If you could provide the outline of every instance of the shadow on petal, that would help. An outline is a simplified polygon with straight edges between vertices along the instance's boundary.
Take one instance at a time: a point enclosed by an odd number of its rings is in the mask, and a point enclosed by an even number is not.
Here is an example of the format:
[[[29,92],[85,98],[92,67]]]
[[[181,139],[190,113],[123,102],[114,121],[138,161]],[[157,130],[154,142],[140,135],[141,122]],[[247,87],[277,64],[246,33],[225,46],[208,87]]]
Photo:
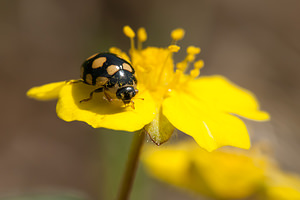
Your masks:
[[[88,98],[90,93],[97,88],[83,83],[71,83],[73,84],[68,84],[63,87],[60,93],[56,109],[58,116],[62,119],[69,122],[72,121],[83,121],[95,128],[99,128],[101,127],[116,130],[122,130],[131,132],[142,129],[147,124],[151,122],[155,116],[155,104],[150,94],[146,91],[140,92],[135,100],[135,110],[130,106],[125,106],[121,100],[114,100],[110,102],[105,99],[103,93],[95,93],[92,99],[88,101],[80,103],[81,100]]]
[[[79,102],[82,100],[88,98],[90,94],[93,90],[97,89],[97,87],[89,85],[82,83],[74,83],[76,84],[72,84],[72,96],[74,100],[75,105],[79,108],[77,109],[91,111],[100,115],[105,115],[114,114],[130,110],[133,108],[129,107],[125,107],[124,103],[121,100],[115,99],[111,102],[105,99],[104,94],[103,92],[94,93],[93,97],[91,100],[84,102]]]

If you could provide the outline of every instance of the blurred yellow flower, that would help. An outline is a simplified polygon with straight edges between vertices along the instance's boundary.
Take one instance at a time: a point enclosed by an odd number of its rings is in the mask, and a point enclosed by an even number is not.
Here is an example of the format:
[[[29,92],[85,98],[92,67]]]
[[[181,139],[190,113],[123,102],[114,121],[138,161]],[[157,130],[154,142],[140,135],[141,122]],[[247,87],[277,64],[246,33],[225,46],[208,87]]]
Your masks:
[[[148,172],[156,178],[167,183],[194,193],[204,195],[218,199],[243,199],[255,195],[262,199],[279,199],[283,200],[294,199],[300,199],[300,179],[294,175],[289,175],[281,171],[276,165],[273,159],[262,153],[258,146],[248,151],[239,149],[222,149],[209,153],[200,148],[193,142],[183,142],[176,145],[169,145],[159,148],[153,148],[149,145],[145,149],[142,160]]]
[[[134,99],[135,109],[123,105],[120,101],[109,102],[104,99],[102,93],[97,93],[92,100],[81,104],[80,100],[85,99],[95,87],[82,83],[73,84],[72,81],[68,81],[48,84],[30,89],[26,94],[30,97],[40,100],[58,99],[56,111],[59,117],[66,121],[84,121],[95,128],[102,127],[115,130],[136,131],[144,128],[157,145],[164,143],[170,138],[175,128],[193,137],[199,145],[209,151],[228,145],[248,149],[251,145],[245,124],[236,115],[258,121],[270,119],[268,113],[259,110],[259,106],[256,99],[252,93],[235,85],[222,76],[210,76],[198,78],[200,71],[204,64],[202,60],[195,61],[196,54],[200,54],[200,48],[192,46],[187,48],[187,55],[185,59],[175,65],[173,59],[173,54],[181,48],[175,44],[184,37],[185,33],[183,29],[177,29],[171,32],[172,42],[168,48],[151,47],[143,48],[142,44],[147,38],[147,34],[144,28],[139,29],[137,33],[138,44],[136,49],[134,42],[135,33],[129,26],[125,26],[123,30],[126,36],[130,38],[131,43],[130,56],[115,47],[110,48],[109,52],[114,53],[131,62],[136,71],[139,93]]]
[[[283,172],[276,168],[274,169],[269,169],[266,173],[268,178],[266,182],[266,186],[264,192],[261,196],[266,199],[275,200],[296,200],[300,199],[300,176],[291,173],[287,173]]]

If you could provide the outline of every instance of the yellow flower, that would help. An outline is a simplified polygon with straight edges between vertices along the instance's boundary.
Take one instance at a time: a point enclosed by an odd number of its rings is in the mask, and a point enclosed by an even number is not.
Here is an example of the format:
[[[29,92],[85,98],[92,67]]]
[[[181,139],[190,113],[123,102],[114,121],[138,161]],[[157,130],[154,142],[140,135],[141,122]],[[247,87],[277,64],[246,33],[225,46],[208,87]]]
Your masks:
[[[263,198],[261,199],[280,200],[293,200],[300,199],[300,176],[295,174],[283,172],[277,169],[270,169],[267,173],[268,180],[266,182],[265,190],[263,194],[262,193]]]
[[[277,200],[300,199],[300,180],[296,175],[287,174],[279,169],[276,165],[275,161],[267,155],[262,153],[260,147],[256,146],[249,151],[238,149],[222,149],[209,153],[200,148],[193,142],[183,142],[176,145],[167,145],[158,149],[150,147],[150,145],[146,146],[142,159],[147,170],[151,175],[160,180],[193,193],[212,197],[218,199],[243,199],[255,195],[263,199]]]
[[[171,33],[172,41],[171,45],[166,48],[152,47],[142,48],[142,44],[147,38],[146,30],[142,28],[137,31],[138,44],[136,49],[134,42],[135,33],[128,25],[123,28],[125,35],[129,37],[131,42],[130,57],[119,49],[115,47],[110,48],[110,52],[118,55],[131,62],[136,71],[139,93],[134,99],[135,110],[116,100],[112,103],[104,99],[102,93],[97,93],[91,101],[80,103],[80,100],[87,98],[89,94],[95,87],[80,82],[75,84],[74,81],[68,81],[48,84],[30,89],[27,94],[30,97],[41,100],[58,99],[56,111],[59,117],[66,121],[84,121],[95,128],[102,127],[115,130],[136,131],[144,128],[156,144],[160,145],[169,139],[175,128],[193,137],[201,147],[211,151],[222,146],[228,145],[248,149],[250,145],[249,137],[244,123],[236,115],[255,120],[268,120],[269,116],[266,112],[260,111],[257,101],[252,93],[235,85],[222,76],[210,76],[198,78],[200,71],[204,64],[202,60],[195,61],[196,54],[200,54],[200,48],[192,46],[187,48],[187,55],[185,59],[175,65],[173,59],[173,54],[181,48],[175,44],[182,39],[185,33],[183,29],[176,29]]]

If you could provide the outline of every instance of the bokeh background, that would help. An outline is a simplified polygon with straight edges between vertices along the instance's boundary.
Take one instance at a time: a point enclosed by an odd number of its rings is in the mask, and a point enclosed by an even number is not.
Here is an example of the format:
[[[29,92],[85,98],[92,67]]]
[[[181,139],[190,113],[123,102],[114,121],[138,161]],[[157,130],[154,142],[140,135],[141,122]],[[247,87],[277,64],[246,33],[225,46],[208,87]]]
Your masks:
[[[241,86],[253,91],[261,102],[261,107],[271,113],[272,121],[265,123],[247,122],[253,142],[262,140],[270,144],[273,153],[283,169],[300,173],[299,145],[300,141],[300,85],[299,80],[300,76],[300,0],[253,0],[249,1],[229,0],[146,0],[142,1],[96,0],[77,1],[67,0],[0,0],[0,68],[1,78],[0,161],[0,197],[51,193],[56,194],[64,193],[83,198],[94,199],[111,199],[115,196],[124,168],[132,134],[92,128],[81,122],[67,123],[57,118],[55,111],[55,101],[47,102],[39,102],[27,98],[25,94],[30,87],[50,82],[79,78],[79,66],[88,57],[96,52],[105,51],[112,46],[117,46],[125,50],[129,48],[129,42],[122,32],[122,26],[129,25],[135,29],[142,26],[147,29],[148,37],[146,45],[167,46],[170,42],[170,30],[180,27],[186,29],[186,38],[178,43],[183,50],[174,57],[178,61],[184,57],[184,50],[189,44],[201,47],[202,51],[198,58],[204,59],[206,66],[201,72],[205,75],[222,74]],[[131,199],[198,199],[147,177],[141,165]],[[178,137],[170,141],[176,141]]]

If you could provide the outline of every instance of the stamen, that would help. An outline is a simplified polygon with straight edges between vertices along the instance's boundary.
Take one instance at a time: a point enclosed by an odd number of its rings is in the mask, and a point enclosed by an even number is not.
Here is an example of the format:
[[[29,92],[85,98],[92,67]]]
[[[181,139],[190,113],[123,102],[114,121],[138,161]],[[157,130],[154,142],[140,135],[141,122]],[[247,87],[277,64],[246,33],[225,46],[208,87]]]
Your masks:
[[[191,54],[195,55],[200,53],[201,49],[197,47],[193,46],[189,46],[187,49],[187,54]]]
[[[168,57],[166,57],[163,65],[159,73],[159,74],[157,81],[158,85],[161,80],[162,78],[162,76],[164,73],[165,68],[168,58],[172,56],[172,54],[178,52],[180,49],[180,47],[176,45],[172,45],[168,46],[168,48],[169,52],[167,56]]]
[[[123,31],[126,36],[130,38],[134,38],[135,37],[135,33],[134,32],[131,28],[131,27],[127,25],[123,27]]]
[[[191,69],[190,74],[191,78],[193,79],[199,76],[200,74],[200,69],[196,69],[196,68],[192,70]]]
[[[184,37],[185,33],[184,29],[180,28],[176,29],[171,32],[172,43],[170,44],[176,44],[176,42],[180,40]]]
[[[190,63],[194,61],[197,53],[198,54],[199,54],[201,50],[200,49],[200,48],[192,46],[189,46],[187,49],[187,54],[186,58],[183,61],[179,62],[183,64],[181,65],[184,66],[183,72],[184,71],[185,73],[188,68]]]
[[[180,80],[182,75],[183,75],[183,71],[180,69],[176,69],[175,73],[172,80],[168,85],[168,91],[172,91],[172,89],[174,89],[177,85],[178,87],[178,84]]]
[[[184,71],[186,67],[186,63],[180,62],[176,64],[176,69],[181,70],[179,71]]]
[[[199,76],[200,74],[200,69],[203,68],[204,64],[204,61],[203,60],[199,60],[195,62],[194,65],[194,69],[190,71],[190,78],[193,79]]]
[[[204,66],[204,61],[203,60],[199,60],[194,63],[194,68],[199,69],[203,68]]]
[[[135,32],[127,25],[123,27],[123,31],[126,36],[130,38],[131,46],[131,50],[134,50],[135,48],[134,42]]]
[[[168,45],[168,50],[173,53],[175,53],[179,51],[180,49],[180,47],[176,45],[170,45],[169,47]]]
[[[195,59],[195,55],[193,54],[188,54],[185,59],[186,59],[187,63],[188,61],[189,63],[194,61]]]
[[[121,53],[121,49],[120,49],[116,47],[110,47],[109,50],[109,52],[119,55]]]
[[[146,41],[147,39],[147,34],[145,28],[141,27],[142,28],[139,28],[137,32],[138,42],[138,50],[141,50],[142,48],[142,43]]]

